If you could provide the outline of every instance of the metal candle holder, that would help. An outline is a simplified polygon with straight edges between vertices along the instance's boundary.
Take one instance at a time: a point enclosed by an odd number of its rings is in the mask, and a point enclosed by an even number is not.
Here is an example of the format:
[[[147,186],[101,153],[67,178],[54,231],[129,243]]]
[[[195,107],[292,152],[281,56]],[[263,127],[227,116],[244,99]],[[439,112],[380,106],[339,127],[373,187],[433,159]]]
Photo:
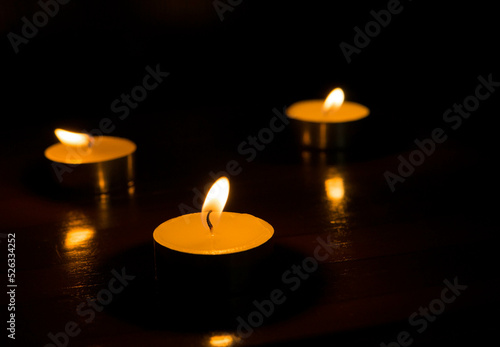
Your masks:
[[[82,192],[100,194],[104,194],[120,190],[125,190],[134,186],[134,155],[136,148],[135,144],[129,140],[116,137],[102,137],[97,147],[92,149],[92,157],[82,155],[80,160],[70,160],[68,153],[71,153],[66,146],[61,143],[55,144],[46,149],[45,154],[46,158],[50,160],[50,164],[53,177],[57,184],[64,189]],[[78,158],[77,154],[74,158]]]

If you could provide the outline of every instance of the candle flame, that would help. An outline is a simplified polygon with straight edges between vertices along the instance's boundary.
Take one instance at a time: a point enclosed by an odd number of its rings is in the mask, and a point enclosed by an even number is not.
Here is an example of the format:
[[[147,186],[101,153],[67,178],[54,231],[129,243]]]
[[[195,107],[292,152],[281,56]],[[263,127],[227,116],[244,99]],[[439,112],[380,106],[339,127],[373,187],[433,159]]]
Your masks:
[[[218,223],[223,210],[228,198],[229,190],[229,180],[225,177],[221,177],[214,183],[208,192],[206,198],[202,207],[202,211],[201,215],[202,223],[205,228],[209,230],[213,233],[213,230]]]
[[[54,132],[56,136],[60,142],[67,146],[76,147],[84,147],[91,148],[93,141],[93,137],[87,134],[72,132],[61,129],[56,129]]]
[[[344,101],[344,93],[342,89],[340,88],[334,88],[330,93],[325,100],[322,109],[324,114],[328,114],[328,113],[337,111],[342,105]]]

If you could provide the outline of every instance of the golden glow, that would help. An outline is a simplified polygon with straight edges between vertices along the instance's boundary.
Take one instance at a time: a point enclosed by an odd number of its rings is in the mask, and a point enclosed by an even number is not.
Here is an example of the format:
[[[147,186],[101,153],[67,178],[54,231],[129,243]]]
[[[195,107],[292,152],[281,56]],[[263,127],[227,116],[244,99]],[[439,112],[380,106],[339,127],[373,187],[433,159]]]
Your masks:
[[[80,249],[88,246],[90,242],[93,238],[95,233],[95,228],[93,225],[85,215],[79,211],[72,211],[68,213],[67,220],[64,226],[65,233],[64,246],[68,251],[72,251],[76,249],[82,250]]]
[[[323,104],[322,110],[324,114],[328,114],[328,113],[337,111],[342,105],[344,101],[344,93],[342,89],[340,88],[334,88],[330,93],[325,100]]]
[[[209,346],[216,347],[228,347],[233,346],[237,339],[237,337],[232,337],[234,336],[229,334],[225,334],[223,335],[216,335],[211,337],[209,341]]]
[[[83,227],[74,227],[69,229],[66,235],[65,242],[65,249],[74,249],[83,246],[87,245],[89,240],[93,237],[95,232],[93,228]]]
[[[206,198],[202,207],[201,217],[203,225],[206,229],[211,231],[218,223],[223,210],[228,198],[229,192],[229,180],[225,177],[221,177],[214,183],[207,194]],[[208,225],[207,218],[208,213],[210,213],[210,221],[213,227],[212,228]]]
[[[90,135],[86,134],[79,133],[67,131],[62,129],[56,129],[54,132],[60,142],[67,146],[76,147],[85,147],[89,148],[92,144],[93,139]]]
[[[109,188],[109,179],[110,178],[106,179],[106,175],[102,165],[99,162],[97,175],[98,181],[99,190],[102,192],[108,192]]]
[[[339,176],[336,176],[329,179],[325,180],[325,187],[326,193],[330,201],[339,201],[343,199],[344,195],[344,183],[343,178]]]
[[[310,146],[312,142],[311,135],[309,129],[305,129],[302,134],[302,143],[307,146]]]
[[[67,213],[64,223],[61,227],[61,233],[63,237],[61,244],[60,251],[58,246],[57,254],[65,258],[64,267],[72,288],[75,288],[79,295],[88,296],[94,295],[89,288],[92,275],[88,275],[97,271],[99,265],[95,256],[96,250],[96,228],[89,218],[82,212],[82,211],[73,209]]]

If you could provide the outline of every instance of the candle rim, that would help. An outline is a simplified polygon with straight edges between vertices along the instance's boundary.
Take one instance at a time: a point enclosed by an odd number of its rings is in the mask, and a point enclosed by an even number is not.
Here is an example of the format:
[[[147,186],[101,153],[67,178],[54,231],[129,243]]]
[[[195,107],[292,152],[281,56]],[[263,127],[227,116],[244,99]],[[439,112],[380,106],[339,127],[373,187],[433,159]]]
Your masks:
[[[319,123],[340,123],[351,122],[361,120],[369,116],[370,112],[369,108],[359,103],[351,101],[344,101],[338,111],[331,115],[324,115],[322,111],[324,100],[320,99],[308,99],[304,100],[298,101],[286,108],[285,112],[288,118],[302,122]],[[356,111],[355,116],[351,115],[345,115],[343,112],[352,107]],[[309,109],[306,114],[301,112],[299,114],[295,113],[296,109],[304,108],[307,104]],[[337,119],[333,118],[337,116]]]
[[[170,250],[182,253],[196,255],[227,255],[249,251],[267,243],[271,239],[274,234],[274,229],[271,224],[260,218],[247,213],[243,213],[224,211],[223,210],[222,215],[232,215],[236,217],[241,216],[248,216],[254,218],[255,222],[266,230],[268,234],[265,238],[261,237],[262,233],[257,237],[252,238],[250,242],[234,247],[219,250],[199,249],[194,249],[169,242],[162,238],[160,233],[160,229],[170,222],[170,223],[174,223],[184,218],[194,218],[194,221],[200,221],[201,226],[201,220],[200,218],[201,212],[196,212],[175,217],[167,220],[156,227],[153,233],[153,237],[154,241],[162,246],[167,248]],[[190,225],[187,222],[186,225]]]
[[[100,159],[98,158],[90,160],[83,160],[79,161],[71,162],[67,160],[62,160],[58,156],[58,154],[63,154],[65,150],[67,155],[69,152],[66,145],[60,142],[53,144],[46,148],[44,152],[44,156],[48,159],[54,162],[66,164],[92,164],[114,160],[124,158],[136,152],[137,146],[134,142],[126,138],[119,137],[113,136],[100,136],[95,138],[97,143],[93,146],[92,151],[98,151],[100,146],[102,146],[101,141],[103,140],[107,141],[108,140],[116,141],[123,144],[125,144],[130,147],[118,155],[103,155],[103,158]],[[84,158],[88,155],[82,155],[81,158]]]

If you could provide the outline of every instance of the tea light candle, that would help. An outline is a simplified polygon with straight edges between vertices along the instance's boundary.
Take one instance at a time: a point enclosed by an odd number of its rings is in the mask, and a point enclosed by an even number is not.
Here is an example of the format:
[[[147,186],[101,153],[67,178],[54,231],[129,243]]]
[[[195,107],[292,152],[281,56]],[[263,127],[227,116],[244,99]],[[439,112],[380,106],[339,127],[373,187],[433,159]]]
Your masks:
[[[96,193],[106,193],[115,190],[134,186],[134,168],[133,155],[136,149],[135,143],[127,139],[116,137],[106,136],[92,137],[86,134],[70,132],[62,129],[56,129],[55,134],[61,142],[49,146],[45,151],[45,157],[50,160],[53,173],[56,179],[62,187],[75,189],[83,191],[92,191]]]
[[[306,100],[295,103],[286,109],[286,113],[295,129],[299,137],[300,144],[305,147],[323,150],[331,148],[344,148],[348,146],[360,123],[364,119],[369,115],[370,111],[366,106],[354,102],[344,101],[344,94],[341,88],[335,88],[328,96],[325,100]]]
[[[207,195],[201,213],[193,213],[171,219],[158,226],[153,233],[155,252],[156,275],[159,280],[181,277],[185,287],[188,282],[192,286],[200,285],[203,281],[222,283],[229,291],[242,290],[258,266],[262,264],[270,253],[271,239],[274,233],[273,227],[263,220],[249,214],[243,214],[223,211],[229,192],[229,182],[226,177],[222,177],[214,183]]]

